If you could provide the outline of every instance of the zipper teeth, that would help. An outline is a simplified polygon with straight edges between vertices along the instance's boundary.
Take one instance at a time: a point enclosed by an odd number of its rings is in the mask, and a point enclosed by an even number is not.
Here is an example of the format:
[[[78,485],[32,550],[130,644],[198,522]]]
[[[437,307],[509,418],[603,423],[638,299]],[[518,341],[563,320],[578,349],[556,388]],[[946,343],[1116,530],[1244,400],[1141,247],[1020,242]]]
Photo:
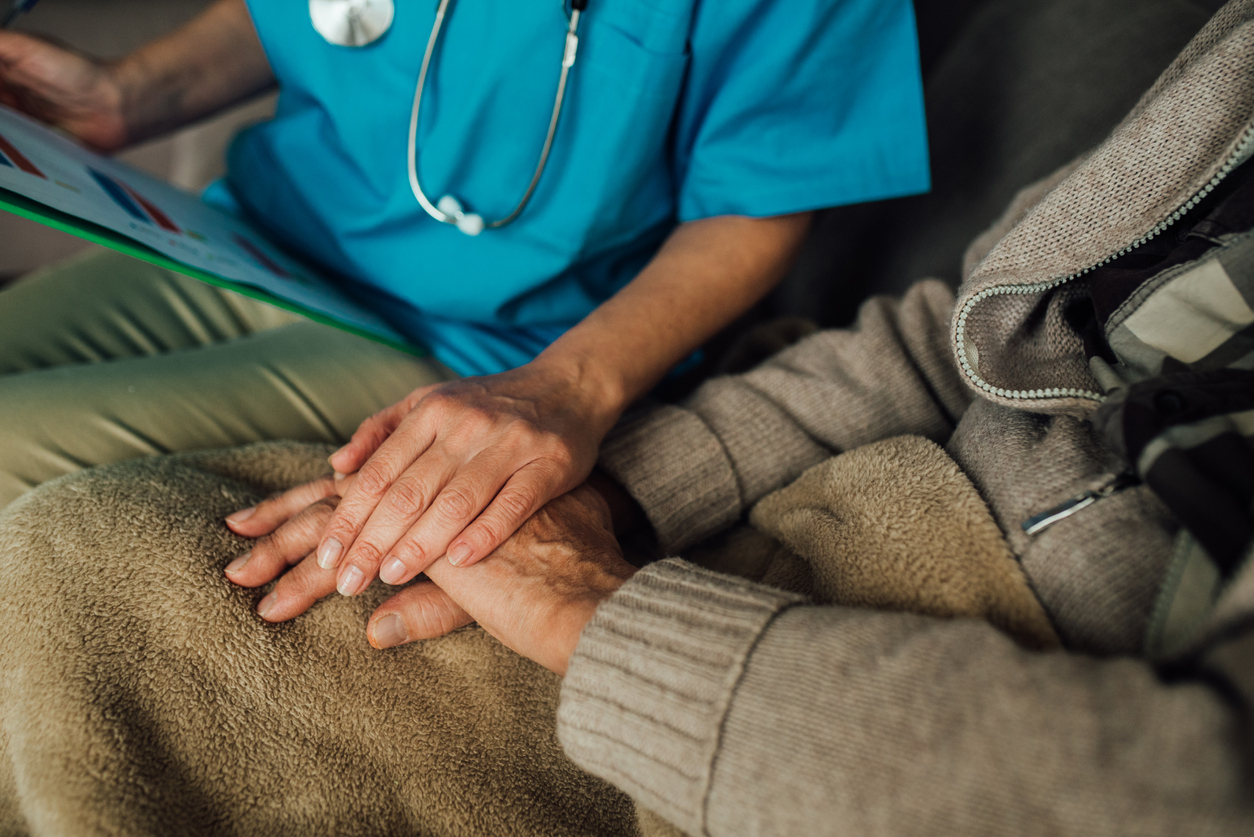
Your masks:
[[[1060,521],[1071,516],[1101,500],[1137,485],[1140,481],[1133,472],[1125,472],[1117,475],[1098,488],[1085,491],[1024,520],[1021,524],[1022,530],[1029,536],[1036,535]]]
[[[969,300],[959,314],[955,332],[957,355],[964,373],[975,386],[988,393],[1009,399],[1038,399],[1064,397],[1075,397],[1098,401],[1104,400],[1104,394],[1080,388],[1047,388],[1028,390],[1010,390],[991,385],[977,374],[966,353],[965,332],[968,315],[979,302],[992,296],[1039,294],[1061,286],[1113,261],[1161,234],[1170,228],[1207,196],[1229,175],[1254,142],[1254,123],[1246,127],[1240,142],[1215,176],[1203,187],[1170,215],[1139,239],[1101,261],[1065,277],[1025,286],[996,286],[982,290]]]

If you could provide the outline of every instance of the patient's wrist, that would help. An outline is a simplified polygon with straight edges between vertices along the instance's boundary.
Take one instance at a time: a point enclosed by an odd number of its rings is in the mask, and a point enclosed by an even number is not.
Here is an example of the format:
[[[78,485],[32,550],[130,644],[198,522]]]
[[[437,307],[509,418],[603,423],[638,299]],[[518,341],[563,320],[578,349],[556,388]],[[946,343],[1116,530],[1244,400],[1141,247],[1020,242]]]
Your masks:
[[[648,520],[641,507],[623,487],[602,471],[595,469],[587,480],[589,486],[598,492],[609,506],[615,535],[621,539],[626,534],[638,531],[648,526]]]

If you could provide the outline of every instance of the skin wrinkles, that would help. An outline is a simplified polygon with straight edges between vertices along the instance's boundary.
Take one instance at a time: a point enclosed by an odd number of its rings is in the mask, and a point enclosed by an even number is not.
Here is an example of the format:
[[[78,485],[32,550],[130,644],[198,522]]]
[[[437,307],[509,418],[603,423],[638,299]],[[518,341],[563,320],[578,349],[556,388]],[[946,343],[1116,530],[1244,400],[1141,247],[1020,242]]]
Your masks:
[[[228,527],[245,538],[260,538],[290,520],[303,541],[316,530],[317,573],[283,539],[267,541],[233,563],[229,577],[246,586],[275,571],[295,574],[290,587],[281,581],[258,608],[268,622],[291,618],[331,591],[357,596],[377,578],[402,585],[441,562],[468,568],[494,552],[546,504],[574,490],[590,477],[602,440],[630,404],[647,394],[671,369],[762,298],[785,274],[809,229],[811,214],[806,212],[772,217],[716,216],[679,223],[636,277],[525,365],[498,374],[423,387],[367,420],[329,463],[338,474],[359,476],[295,489],[263,513],[250,509],[229,516]],[[116,62],[99,61],[23,34],[0,31],[0,98],[98,148],[112,151],[202,118],[274,86],[275,78],[244,0],[219,0],[184,27]],[[565,570],[579,566],[549,549]],[[340,500],[333,507],[324,502],[333,490]],[[598,556],[612,563],[612,551]]]
[[[468,567],[455,567],[442,557],[378,608],[367,625],[367,637],[377,649],[437,637],[475,621],[508,647],[562,674],[582,631],[597,607],[637,571],[625,560],[614,532],[613,495],[608,502],[600,491],[585,484],[549,503],[485,560]],[[339,496],[327,495],[311,503],[308,497],[317,491],[335,491],[335,483],[329,478],[301,488],[306,496],[281,494],[258,505],[249,517],[270,530],[249,553],[233,562],[225,571],[230,580],[245,587],[260,587],[278,578],[273,591],[263,599],[258,611],[270,622],[292,619],[335,590],[335,571],[320,567],[311,553],[327,514],[331,514]]]

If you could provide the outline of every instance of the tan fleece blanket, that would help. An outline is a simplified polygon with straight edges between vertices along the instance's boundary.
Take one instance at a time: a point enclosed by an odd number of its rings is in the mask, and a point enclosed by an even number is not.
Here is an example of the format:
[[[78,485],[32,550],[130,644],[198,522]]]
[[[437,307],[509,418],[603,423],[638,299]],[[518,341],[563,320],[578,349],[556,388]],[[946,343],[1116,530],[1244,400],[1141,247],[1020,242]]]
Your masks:
[[[27,495],[0,515],[0,835],[156,834],[372,834],[477,835],[664,834],[672,829],[614,789],[578,770],[561,752],[553,733],[559,678],[506,650],[477,628],[380,653],[363,638],[366,618],[387,591],[377,588],[356,599],[330,597],[290,625],[266,626],[251,611],[261,593],[240,590],[225,582],[221,570],[245,545],[222,526],[222,516],[324,471],[326,450],[316,446],[271,443],[237,450],[141,460],[66,477]],[[978,496],[940,449],[922,440],[896,440],[832,459],[755,508],[753,522],[790,546],[742,529],[701,552],[704,563],[814,593],[819,600],[988,618],[1036,645],[1056,641]]]
[[[989,510],[969,479],[939,446],[922,437],[904,436],[864,446],[813,467],[789,486],[761,500],[749,517],[756,530],[779,541],[762,570],[766,582],[803,591],[819,602],[947,617],[984,618],[1032,648],[1052,648],[1060,645],[1056,633]]]

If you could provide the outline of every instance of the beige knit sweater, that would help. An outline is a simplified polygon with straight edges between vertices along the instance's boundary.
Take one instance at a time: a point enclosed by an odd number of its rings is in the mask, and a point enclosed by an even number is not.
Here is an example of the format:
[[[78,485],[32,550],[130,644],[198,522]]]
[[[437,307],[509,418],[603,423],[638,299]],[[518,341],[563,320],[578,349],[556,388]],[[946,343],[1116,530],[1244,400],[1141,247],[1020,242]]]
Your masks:
[[[709,382],[681,407],[658,408],[621,429],[608,443],[601,462],[644,507],[664,548],[673,556],[736,521],[759,500],[835,454],[908,433],[940,442],[982,495],[1068,651],[1029,651],[988,623],[813,603],[671,558],[641,572],[600,609],[582,637],[561,692],[558,736],[576,762],[692,834],[1250,834],[1254,832],[1254,571],[1250,560],[1196,616],[1184,643],[1168,658],[1146,652],[1151,622],[1171,606],[1174,552],[1184,535],[1163,504],[1144,485],[1114,494],[1030,537],[1021,522],[1061,501],[1109,483],[1125,465],[1098,440],[1089,420],[1103,393],[1063,312],[1086,291],[1085,272],[1142,241],[1248,156],[1247,130],[1254,110],[1254,1],[1233,0],[1208,25],[1103,146],[1021,197],[998,228],[975,244],[957,301],[939,282],[917,285],[902,301],[872,300],[853,328],[814,335],[750,373]]]

